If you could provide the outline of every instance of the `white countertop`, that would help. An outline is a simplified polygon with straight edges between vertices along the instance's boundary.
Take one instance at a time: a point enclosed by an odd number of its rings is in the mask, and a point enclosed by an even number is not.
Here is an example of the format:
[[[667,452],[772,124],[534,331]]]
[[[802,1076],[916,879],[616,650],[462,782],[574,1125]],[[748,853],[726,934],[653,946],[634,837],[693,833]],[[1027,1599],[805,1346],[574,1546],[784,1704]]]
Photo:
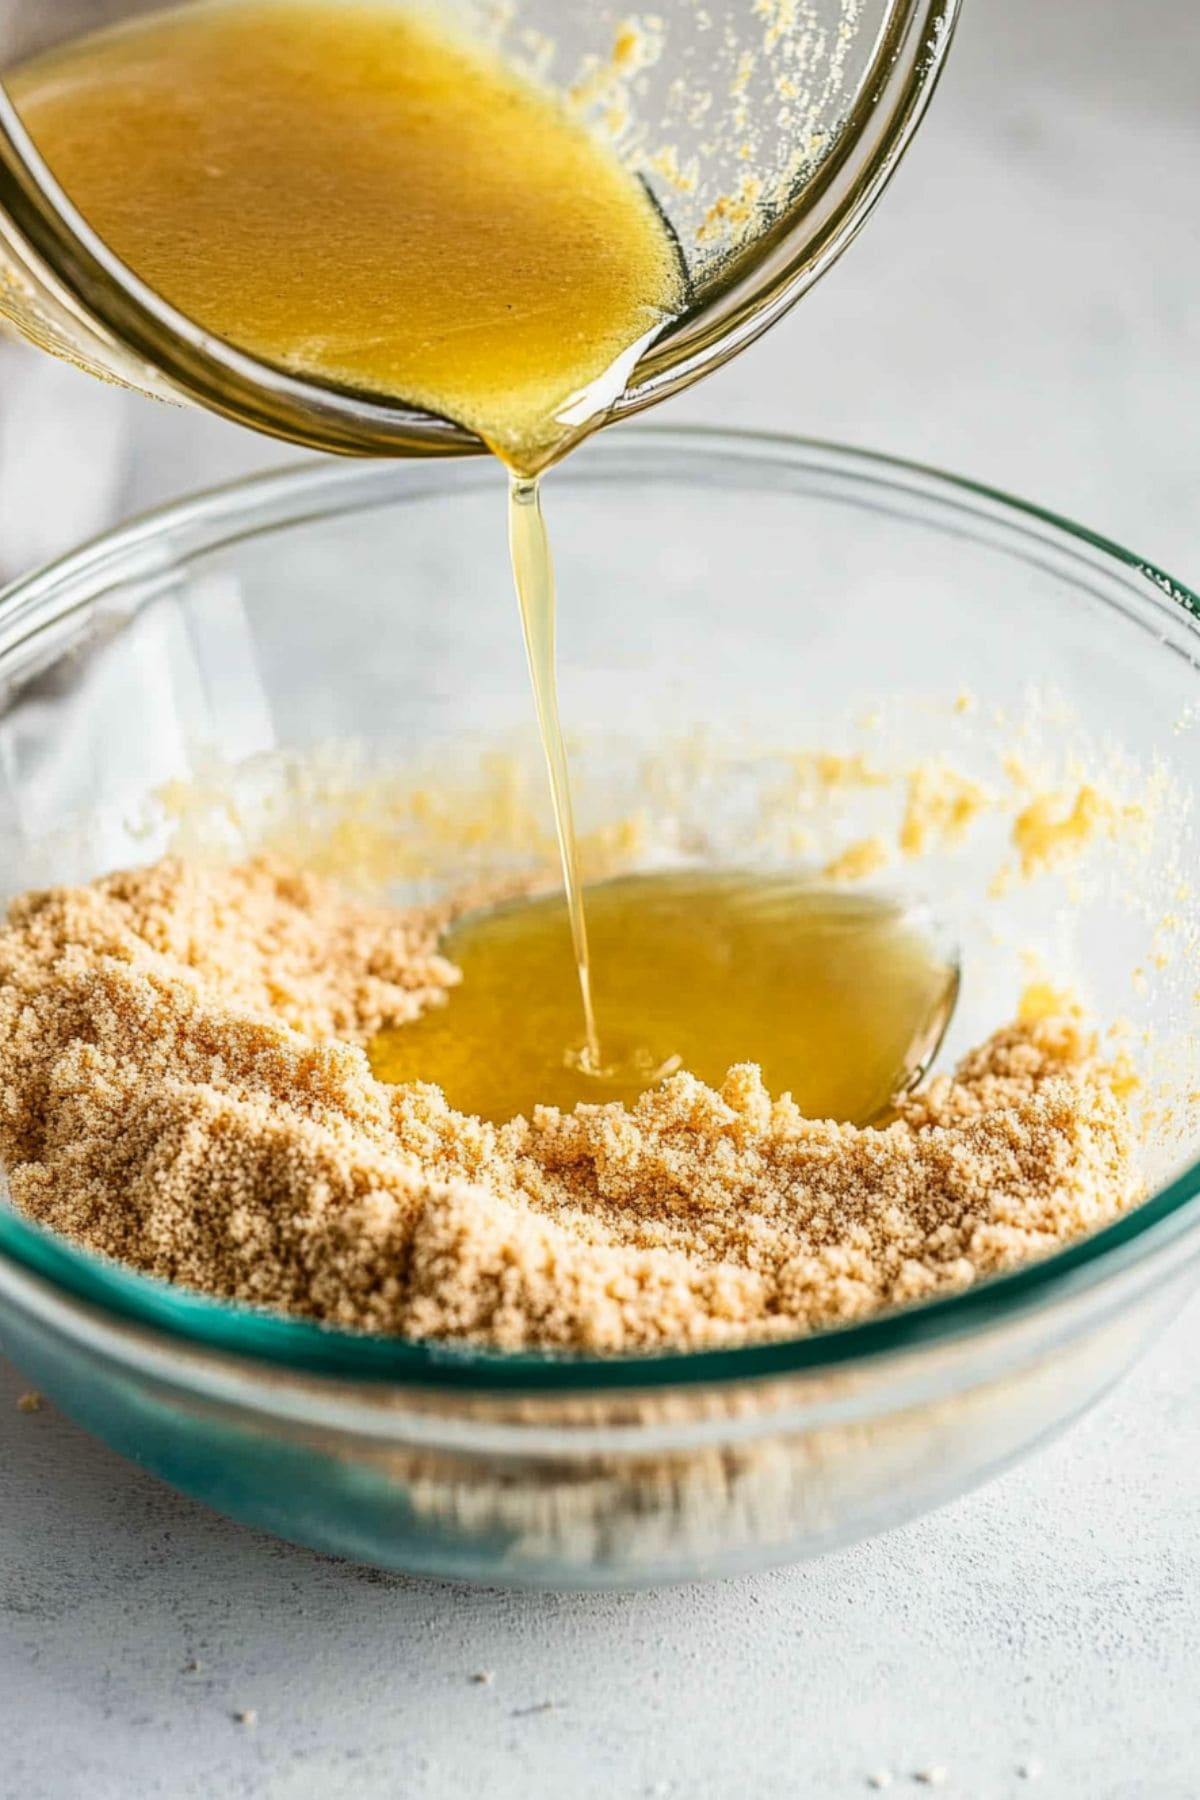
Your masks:
[[[141,1800],[141,1796],[431,1800],[544,1796],[835,1796],[865,1793],[872,1771],[890,1771],[896,1792],[921,1793],[913,1772],[945,1767],[948,1795],[1190,1800],[1200,1793],[1200,1313],[1194,1303],[1118,1393],[1034,1461],[923,1522],[821,1563],[719,1586],[599,1598],[521,1596],[384,1577],[259,1538],[162,1489],[53,1413],[18,1411],[19,1375],[0,1367],[0,1800]],[[1188,0],[967,0],[963,29],[929,122],[878,215],[835,273],[774,335],[671,414],[845,438],[968,472],[1087,521],[1194,582],[1200,569],[1200,104],[1200,16]],[[11,574],[116,518],[189,488],[279,460],[278,450],[213,421],[160,409],[8,349],[0,350],[0,568]]]

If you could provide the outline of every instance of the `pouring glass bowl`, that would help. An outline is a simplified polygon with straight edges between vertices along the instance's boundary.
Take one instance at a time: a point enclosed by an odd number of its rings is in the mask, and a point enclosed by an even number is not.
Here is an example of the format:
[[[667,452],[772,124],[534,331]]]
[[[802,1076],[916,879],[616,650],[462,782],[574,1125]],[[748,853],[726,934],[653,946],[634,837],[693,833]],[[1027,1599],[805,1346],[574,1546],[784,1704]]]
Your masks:
[[[925,111],[949,46],[959,0],[817,0],[752,8],[668,0],[636,34],[612,0],[527,0],[502,12],[483,0],[460,0],[455,15],[560,91],[582,119],[612,132],[617,150],[639,170],[676,234],[690,273],[691,305],[642,355],[609,417],[632,414],[717,369],[786,311],[848,245],[887,183]],[[286,373],[202,329],[155,294],[105,247],[54,180],[0,84],[0,316],[34,343],[92,372],[167,399],[194,402],[271,435],[330,451],[397,456],[471,453],[482,448],[476,438],[444,418]],[[78,34],[123,22],[151,9],[144,0],[0,0],[0,71]]]
[[[1013,1009],[1027,947],[1043,942],[1051,971],[1081,980],[1101,1020],[1130,1013],[1192,1096],[1146,1139],[1144,1204],[1081,1243],[956,1296],[790,1342],[659,1356],[552,1358],[365,1338],[209,1300],[92,1258],[0,1206],[0,1347],[66,1412],[153,1472],[240,1519],[295,1540],[383,1566],[517,1584],[607,1586],[723,1573],[814,1554],[909,1519],[1002,1467],[1077,1414],[1116,1378],[1192,1287],[1200,1248],[1200,1082],[1182,1063],[1195,1052],[1194,973],[1183,953],[1154,966],[1159,890],[1173,891],[1199,793],[1200,599],[1139,558],[1041,511],[913,466],[792,440],[637,429],[587,445],[551,483],[563,587],[562,690],[575,733],[584,828],[641,807],[650,836],[694,860],[794,859],[794,828],[823,828],[806,799],[804,747],[909,764],[933,756],[997,782],[1011,748],[1070,759],[1086,739],[1132,795],[1145,775],[1159,810],[1123,868],[1121,843],[983,901],[1015,820],[1002,806],[943,856],[896,864],[903,884],[935,895],[964,949],[964,990],[948,1054],[979,1040]],[[535,744],[528,742],[528,789],[487,751],[528,727],[527,683],[504,570],[490,553],[498,501],[494,471],[462,463],[319,466],[196,499],[129,527],[11,590],[0,605],[0,845],[9,888],[75,880],[160,853],[182,827],[226,852],[292,814],[315,850],[347,794],[359,848],[401,838],[403,770],[447,784],[473,757],[496,813],[544,805]],[[853,808],[903,805],[903,784],[830,789],[833,836],[862,830]],[[415,836],[410,809],[405,892],[446,879],[444,834]]]

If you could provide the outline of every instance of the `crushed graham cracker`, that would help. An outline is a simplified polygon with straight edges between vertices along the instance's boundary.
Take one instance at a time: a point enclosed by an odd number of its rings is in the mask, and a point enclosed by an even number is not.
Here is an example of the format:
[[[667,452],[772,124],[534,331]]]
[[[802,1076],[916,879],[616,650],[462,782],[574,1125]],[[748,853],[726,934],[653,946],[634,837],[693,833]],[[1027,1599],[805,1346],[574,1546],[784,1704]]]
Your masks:
[[[280,861],[263,857],[229,868],[175,860],[14,901],[0,940],[0,1153],[17,1207],[88,1249],[205,1293],[350,1328],[496,1346],[610,1352],[723,1344],[803,1333],[953,1290],[1047,1252],[1110,1219],[1139,1196],[1130,1125],[1092,1036],[1077,1016],[1033,1016],[1000,1030],[957,1067],[899,1104],[894,1124],[864,1129],[804,1118],[789,1098],[771,1098],[753,1066],[734,1067],[718,1091],[681,1072],[628,1108],[541,1109],[500,1129],[453,1111],[435,1087],[380,1084],[361,1046],[377,1031],[446,1001],[458,974],[437,952],[439,914],[367,905]]]

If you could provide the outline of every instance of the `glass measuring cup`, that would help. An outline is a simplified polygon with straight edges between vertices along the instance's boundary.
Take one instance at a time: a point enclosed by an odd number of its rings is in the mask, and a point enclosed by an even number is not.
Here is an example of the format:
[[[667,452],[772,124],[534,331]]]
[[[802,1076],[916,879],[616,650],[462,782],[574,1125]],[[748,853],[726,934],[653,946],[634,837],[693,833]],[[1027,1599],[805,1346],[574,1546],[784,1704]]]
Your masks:
[[[668,0],[639,20],[611,0],[453,0],[455,20],[553,88],[640,173],[678,238],[690,277],[690,306],[642,353],[608,417],[636,412],[717,368],[769,326],[819,277],[855,234],[895,168],[927,104],[948,48],[959,0]],[[2,85],[3,70],[75,36],[155,10],[156,0],[0,0],[0,322],[88,371],[166,399],[201,404],[247,426],[323,450],[388,455],[463,454],[482,448],[470,432],[435,414],[295,375],[251,356],[194,323],[148,288],[97,238],[50,174]]]

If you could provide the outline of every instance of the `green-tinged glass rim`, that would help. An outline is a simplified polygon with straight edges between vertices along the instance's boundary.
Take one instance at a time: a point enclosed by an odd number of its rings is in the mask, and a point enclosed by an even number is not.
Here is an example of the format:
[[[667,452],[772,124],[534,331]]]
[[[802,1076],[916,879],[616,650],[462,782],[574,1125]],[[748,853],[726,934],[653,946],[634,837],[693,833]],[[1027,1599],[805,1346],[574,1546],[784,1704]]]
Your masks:
[[[0,1204],[0,1256],[44,1278],[61,1293],[192,1346],[297,1371],[431,1389],[579,1392],[733,1382],[803,1374],[959,1340],[1100,1284],[1195,1234],[1200,1256],[1200,1163],[1198,1159],[1146,1201],[1091,1236],[1028,1266],[957,1294],[798,1338],[726,1348],[614,1356],[503,1352],[353,1333],[215,1300],[149,1277],[76,1248]],[[1029,560],[1042,561],[1058,537],[1057,552],[1138,582],[1137,599],[1179,617],[1200,645],[1200,597],[1146,560],[1044,508],[1020,501],[996,489],[898,459],[783,435],[642,426],[587,447],[556,480],[585,480],[597,459],[618,468],[640,448],[652,447],[665,473],[691,461],[787,466],[885,492],[892,507],[903,494],[941,505],[964,531],[968,517],[1004,526]],[[162,508],[0,593],[0,657],[32,630],[86,602],[88,583],[117,579],[121,563],[163,538],[185,539],[186,553],[287,524],[376,504],[428,488],[430,472],[415,464],[312,465],[253,478]],[[476,464],[440,464],[436,483],[487,478]]]

